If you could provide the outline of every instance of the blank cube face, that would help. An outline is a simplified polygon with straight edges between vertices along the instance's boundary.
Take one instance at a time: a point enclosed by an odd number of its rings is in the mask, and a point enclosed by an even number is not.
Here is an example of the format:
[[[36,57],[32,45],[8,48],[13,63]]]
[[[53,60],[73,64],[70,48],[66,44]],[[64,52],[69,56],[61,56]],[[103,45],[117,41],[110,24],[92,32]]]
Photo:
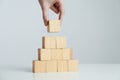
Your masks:
[[[45,71],[50,72],[57,72],[57,61],[54,61],[50,60],[52,61],[47,61],[47,70]]]
[[[79,65],[78,60],[68,60],[68,71],[71,72],[78,72],[78,69]]]
[[[67,72],[68,70],[68,65],[67,61],[60,60],[59,62],[58,60],[58,72]]]
[[[50,20],[49,23],[48,28],[48,32],[60,32],[61,28],[60,20]]]
[[[63,49],[63,59],[65,60],[69,60],[73,58],[73,53],[71,48],[65,48],[67,49]]]
[[[55,60],[62,60],[63,59],[62,50],[63,49],[51,49],[52,58],[50,59]]]
[[[33,63],[33,72],[36,73],[46,72],[46,61],[40,61],[34,60]]]
[[[43,48],[56,48],[56,41],[55,37],[51,36],[46,36],[44,37],[43,38]]]
[[[66,37],[56,37],[57,48],[66,48],[67,42]]]
[[[38,59],[41,60],[51,60],[51,50],[49,49],[38,49]]]
[[[55,37],[52,37],[50,38],[51,44],[50,48],[56,48],[56,41]]]

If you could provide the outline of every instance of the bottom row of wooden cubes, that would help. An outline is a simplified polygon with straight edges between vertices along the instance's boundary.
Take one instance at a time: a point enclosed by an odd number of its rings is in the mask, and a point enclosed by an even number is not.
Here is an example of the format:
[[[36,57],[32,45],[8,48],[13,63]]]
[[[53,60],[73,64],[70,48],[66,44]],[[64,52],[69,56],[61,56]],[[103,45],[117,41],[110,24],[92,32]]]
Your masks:
[[[44,61],[34,60],[33,63],[33,71],[34,73],[38,73],[51,72],[77,72],[78,70],[78,63],[79,65],[78,60],[60,60],[56,61],[56,60],[51,61],[53,60],[48,61]]]

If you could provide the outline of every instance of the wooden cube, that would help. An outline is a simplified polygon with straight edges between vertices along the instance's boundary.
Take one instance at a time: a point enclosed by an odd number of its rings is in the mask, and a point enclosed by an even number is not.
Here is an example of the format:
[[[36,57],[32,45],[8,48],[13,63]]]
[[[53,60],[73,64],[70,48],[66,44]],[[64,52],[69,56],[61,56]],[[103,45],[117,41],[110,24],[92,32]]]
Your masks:
[[[56,40],[57,48],[66,48],[67,42],[66,37],[56,37]]]
[[[64,60],[68,60],[73,59],[73,53],[71,48],[64,48],[62,52],[63,58]]]
[[[51,61],[47,61],[47,67],[46,71],[49,72],[57,72],[57,61],[55,61],[49,60]]]
[[[42,61],[34,60],[33,63],[33,73],[35,73],[46,72],[46,61]]]
[[[49,23],[48,28],[48,32],[60,32],[61,30],[61,24],[60,20],[50,20]]]
[[[71,72],[78,72],[79,63],[78,60],[68,60],[68,71]]]
[[[47,36],[43,37],[43,48],[56,48],[56,40],[54,36]]]
[[[38,49],[38,60],[51,60],[51,50],[49,49]]]
[[[55,60],[62,60],[63,59],[62,50],[63,49],[51,49],[52,58],[50,59]]]
[[[68,72],[68,62],[65,60],[58,60],[58,72]]]

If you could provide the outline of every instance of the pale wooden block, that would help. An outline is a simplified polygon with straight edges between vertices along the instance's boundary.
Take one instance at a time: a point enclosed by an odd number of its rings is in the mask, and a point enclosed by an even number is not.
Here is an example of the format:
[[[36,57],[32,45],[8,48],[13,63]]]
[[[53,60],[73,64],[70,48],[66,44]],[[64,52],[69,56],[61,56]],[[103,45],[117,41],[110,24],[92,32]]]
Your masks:
[[[50,38],[49,36],[44,36],[46,37],[42,37],[42,41],[43,45],[42,43],[43,47],[44,48],[50,48],[51,47],[51,43]]]
[[[42,61],[34,60],[33,63],[33,73],[37,73],[46,72],[46,61]]]
[[[38,52],[38,59],[41,60],[51,60],[51,50],[49,49],[40,49],[39,47]]]
[[[79,63],[78,60],[68,60],[68,71],[71,72],[78,72]]]
[[[60,20],[50,20],[49,23],[48,28],[48,32],[60,32],[61,30],[61,24]]]
[[[62,52],[63,58],[64,60],[68,60],[73,59],[73,52],[71,48],[64,48]]]
[[[58,60],[58,72],[68,72],[68,62],[65,60]]]
[[[46,71],[49,72],[57,72],[57,61],[55,61],[49,60],[51,61],[47,61],[47,67]]]
[[[51,47],[49,48],[56,48],[56,40],[54,36],[53,35],[50,39],[51,43]]]
[[[57,48],[66,48],[67,42],[67,41],[66,37],[56,37]]]
[[[63,59],[62,50],[63,49],[51,49],[52,58],[50,59],[55,60],[62,60]]]
[[[42,44],[43,42],[42,46],[43,44],[43,48],[56,48],[56,38],[53,36],[44,36],[43,39]]]

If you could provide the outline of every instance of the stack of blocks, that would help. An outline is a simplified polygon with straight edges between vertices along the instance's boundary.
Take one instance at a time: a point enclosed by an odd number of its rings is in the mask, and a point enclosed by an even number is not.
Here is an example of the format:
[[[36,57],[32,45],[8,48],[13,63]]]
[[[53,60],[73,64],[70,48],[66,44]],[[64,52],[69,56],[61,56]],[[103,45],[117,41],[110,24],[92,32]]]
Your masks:
[[[42,39],[42,48],[39,48],[38,51],[38,60],[33,60],[33,72],[36,73],[52,72],[77,72],[78,70],[78,60],[73,59],[73,52],[71,48],[67,48],[67,42],[66,37],[62,36],[44,36]],[[51,20],[50,22],[49,20],[48,32],[59,32],[60,30],[60,21],[58,20]]]

